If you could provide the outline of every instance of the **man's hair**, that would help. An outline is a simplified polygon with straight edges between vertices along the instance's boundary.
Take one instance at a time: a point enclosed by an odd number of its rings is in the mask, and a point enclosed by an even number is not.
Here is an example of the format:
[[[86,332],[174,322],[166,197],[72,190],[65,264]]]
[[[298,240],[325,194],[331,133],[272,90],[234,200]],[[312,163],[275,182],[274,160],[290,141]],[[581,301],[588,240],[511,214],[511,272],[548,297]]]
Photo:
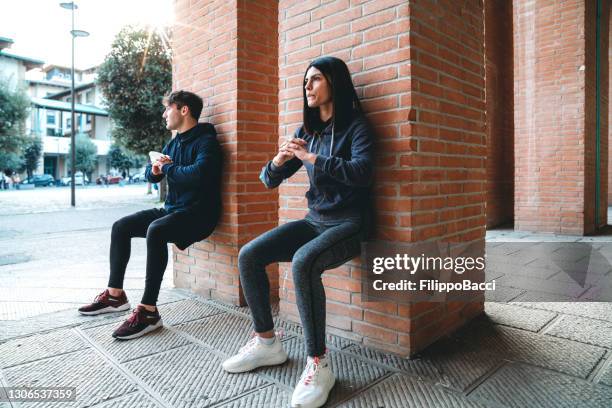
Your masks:
[[[188,91],[180,90],[178,91],[174,91],[164,98],[164,103],[167,105],[176,104],[177,108],[181,109],[183,106],[187,106],[191,115],[196,121],[199,120],[200,115],[203,108],[203,99],[194,93]]]

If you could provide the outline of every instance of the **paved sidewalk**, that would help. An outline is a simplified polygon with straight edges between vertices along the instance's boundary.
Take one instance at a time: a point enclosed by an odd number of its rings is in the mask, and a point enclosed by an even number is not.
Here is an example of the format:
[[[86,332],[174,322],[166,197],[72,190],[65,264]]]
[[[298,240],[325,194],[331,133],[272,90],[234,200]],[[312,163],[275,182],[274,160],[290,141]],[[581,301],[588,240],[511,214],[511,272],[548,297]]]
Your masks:
[[[123,342],[112,339],[111,331],[126,315],[87,317],[77,315],[76,306],[89,300],[105,285],[107,265],[108,226],[99,225],[86,230],[50,232],[39,235],[19,235],[25,258],[0,265],[0,382],[5,386],[77,386],[78,400],[74,403],[0,403],[0,408],[40,406],[117,407],[286,407],[295,384],[306,361],[300,326],[277,319],[277,325],[285,330],[283,341],[291,359],[282,366],[260,369],[248,374],[229,374],[222,371],[220,363],[248,340],[251,330],[248,309],[228,306],[171,287],[171,273],[167,272],[160,298],[160,311],[165,324],[162,330],[139,339]],[[332,335],[328,336],[328,345],[337,383],[326,407],[606,407],[612,407],[612,303],[524,302],[500,303],[487,302],[485,315],[450,337],[441,339],[418,356],[410,360],[379,352]],[[125,283],[131,303],[136,304],[142,292],[143,280],[144,244],[136,240]],[[72,252],[66,248],[60,257],[40,250],[43,242],[53,247],[60,242],[76,242]],[[524,234],[494,231],[488,236],[492,242],[501,236],[525,239]],[[0,238],[0,250],[8,251],[10,238]]]

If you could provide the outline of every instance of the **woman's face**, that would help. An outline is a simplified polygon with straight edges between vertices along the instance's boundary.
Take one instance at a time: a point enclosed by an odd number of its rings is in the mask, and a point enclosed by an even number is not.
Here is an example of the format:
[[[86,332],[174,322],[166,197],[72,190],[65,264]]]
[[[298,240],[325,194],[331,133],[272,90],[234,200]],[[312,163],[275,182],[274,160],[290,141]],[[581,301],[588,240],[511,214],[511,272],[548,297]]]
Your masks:
[[[322,105],[332,103],[331,87],[325,76],[314,66],[309,68],[306,74],[304,87],[306,94],[308,106],[311,108],[316,108]]]

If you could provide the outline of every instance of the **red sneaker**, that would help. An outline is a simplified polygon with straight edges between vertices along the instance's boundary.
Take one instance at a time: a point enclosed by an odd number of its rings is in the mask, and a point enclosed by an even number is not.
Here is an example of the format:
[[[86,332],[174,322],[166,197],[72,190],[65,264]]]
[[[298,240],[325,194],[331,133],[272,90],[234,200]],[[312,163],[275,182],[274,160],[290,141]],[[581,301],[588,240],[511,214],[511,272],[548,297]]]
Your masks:
[[[122,291],[121,295],[116,297],[111,295],[107,289],[95,297],[93,303],[81,307],[77,310],[83,315],[97,315],[107,313],[129,310],[130,306],[126,295],[124,291]]]

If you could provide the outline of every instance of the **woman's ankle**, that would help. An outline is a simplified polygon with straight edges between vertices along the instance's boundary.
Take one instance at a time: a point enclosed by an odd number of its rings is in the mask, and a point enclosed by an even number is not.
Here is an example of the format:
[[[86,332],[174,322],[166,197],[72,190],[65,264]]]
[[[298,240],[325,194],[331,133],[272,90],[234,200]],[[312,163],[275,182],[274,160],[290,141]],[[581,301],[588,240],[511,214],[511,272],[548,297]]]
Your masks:
[[[266,339],[271,339],[275,337],[275,335],[274,330],[270,330],[268,331],[259,333],[257,332],[254,333],[259,337]]]

